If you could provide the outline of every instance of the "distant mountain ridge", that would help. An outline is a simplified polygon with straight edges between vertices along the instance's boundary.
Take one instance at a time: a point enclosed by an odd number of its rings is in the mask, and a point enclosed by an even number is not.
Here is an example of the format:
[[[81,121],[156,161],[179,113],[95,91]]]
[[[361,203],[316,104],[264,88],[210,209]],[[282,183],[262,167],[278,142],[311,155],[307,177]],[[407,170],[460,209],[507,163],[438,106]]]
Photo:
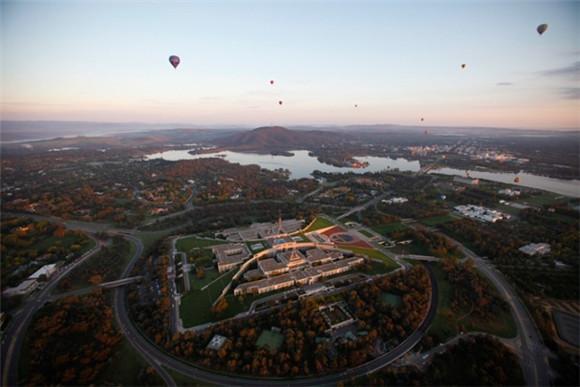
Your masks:
[[[332,132],[315,130],[311,131],[304,131],[292,130],[278,126],[260,127],[250,131],[229,136],[214,140],[213,143],[218,146],[225,147],[235,147],[249,149],[272,148],[282,148],[287,149],[294,148],[298,146],[318,146],[322,144],[336,143],[342,141],[337,134]]]

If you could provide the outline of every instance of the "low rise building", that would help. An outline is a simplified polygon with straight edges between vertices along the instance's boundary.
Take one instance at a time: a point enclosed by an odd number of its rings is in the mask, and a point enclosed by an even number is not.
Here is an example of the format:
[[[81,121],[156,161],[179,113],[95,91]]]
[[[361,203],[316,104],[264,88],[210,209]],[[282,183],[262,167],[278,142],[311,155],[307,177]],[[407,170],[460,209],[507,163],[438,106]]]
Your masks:
[[[525,254],[532,256],[535,255],[543,255],[547,254],[551,251],[551,247],[549,244],[543,243],[530,243],[530,244],[520,247],[521,248],[517,249]]]
[[[241,243],[236,243],[234,244],[228,244],[218,245],[212,246],[212,250],[216,256],[218,263],[218,270],[220,274],[227,271],[242,263],[246,259],[250,257],[250,253],[246,245]]]
[[[36,279],[26,279],[17,286],[9,289],[5,290],[2,294],[8,297],[17,296],[22,296],[27,295],[31,293],[38,287],[38,283]]]
[[[287,272],[288,268],[285,264],[280,262],[273,258],[267,258],[269,259],[259,260],[258,265],[259,269],[263,272],[263,274],[267,276],[271,276],[281,274]]]
[[[49,265],[45,265],[28,277],[30,279],[38,280],[42,275],[46,276],[48,279],[55,271],[56,273],[57,265],[55,264],[47,264]]]
[[[321,278],[330,276],[351,270],[356,265],[364,262],[364,257],[354,257],[337,261],[314,267],[307,267],[301,270],[294,271],[273,277],[241,284],[234,289],[234,295],[250,294],[255,293],[260,294],[297,285],[311,285]],[[263,261],[258,261],[258,266],[265,261],[273,261],[280,264],[273,259],[268,259]]]
[[[462,205],[454,207],[454,210],[458,212],[462,215],[478,220],[482,221],[491,222],[493,223],[499,220],[508,219],[511,217],[496,210],[489,209],[484,207],[472,205]]]

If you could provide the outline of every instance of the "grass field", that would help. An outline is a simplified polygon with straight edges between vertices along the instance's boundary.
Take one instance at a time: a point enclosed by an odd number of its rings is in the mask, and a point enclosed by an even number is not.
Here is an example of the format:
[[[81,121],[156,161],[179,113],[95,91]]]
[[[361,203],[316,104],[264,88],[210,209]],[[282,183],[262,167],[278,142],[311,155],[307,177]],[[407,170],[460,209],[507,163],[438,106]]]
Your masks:
[[[138,233],[134,235],[135,237],[139,238],[143,242],[145,251],[150,247],[158,240],[170,234],[169,232],[148,232],[146,233]]]
[[[543,192],[542,194],[527,198],[523,199],[518,199],[515,201],[521,204],[525,204],[524,202],[531,206],[540,207],[546,204],[549,205],[555,202],[569,202],[570,198],[563,196],[559,194],[547,192]]]
[[[356,254],[361,254],[366,255],[370,258],[375,258],[381,260],[387,268],[388,272],[392,271],[398,268],[400,266],[396,262],[381,252],[377,250],[373,249],[368,249],[354,246],[340,245],[338,247],[345,250],[349,250]]]
[[[211,314],[210,309],[214,301],[218,298],[225,287],[228,284],[235,273],[234,269],[220,276],[215,270],[206,271],[206,277],[200,280],[193,275],[190,276],[191,284],[191,291],[186,295],[181,298],[180,312],[180,316],[183,322],[185,328],[203,324],[215,320]],[[200,289],[206,285],[210,285],[203,290]]]
[[[187,252],[194,248],[207,247],[215,245],[229,243],[229,242],[217,240],[211,240],[194,237],[189,237],[187,238],[181,238],[177,240],[176,245],[176,250],[182,252]]]
[[[278,349],[282,344],[284,340],[284,336],[280,333],[273,332],[269,330],[265,330],[261,332],[261,333],[256,342],[256,346],[272,351]]]
[[[396,307],[397,307],[401,304],[402,298],[401,300],[401,296],[390,293],[383,292],[382,294],[381,292],[381,298],[383,302],[390,304]]]
[[[308,229],[304,230],[305,233],[314,231],[316,230],[334,226],[335,224],[331,221],[325,218],[318,217]]]
[[[365,236],[369,238],[371,238],[375,236],[371,233],[363,229],[362,229],[358,231],[360,232],[360,233]]]

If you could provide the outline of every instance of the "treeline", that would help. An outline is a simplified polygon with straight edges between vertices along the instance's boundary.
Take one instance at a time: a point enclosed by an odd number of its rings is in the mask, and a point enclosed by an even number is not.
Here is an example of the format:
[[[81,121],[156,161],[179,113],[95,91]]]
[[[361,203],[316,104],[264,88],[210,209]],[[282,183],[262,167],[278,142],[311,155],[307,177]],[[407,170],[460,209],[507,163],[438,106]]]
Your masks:
[[[479,255],[487,257],[497,263],[520,263],[524,257],[518,248],[524,245],[524,241],[514,236],[508,226],[499,224],[485,225],[480,222],[476,222],[470,219],[462,219],[457,221],[444,223],[439,225],[443,230],[458,239],[468,241],[475,247]]]
[[[142,280],[138,283],[129,285],[127,289],[127,304],[129,316],[143,333],[158,344],[167,343],[166,337],[170,335],[169,320],[170,297],[168,289],[167,269],[169,260],[168,255],[163,253],[169,250],[169,243],[167,238],[159,240],[150,247],[136,263],[131,275],[142,275]]]
[[[495,291],[487,281],[480,275],[473,270],[474,261],[470,259],[461,264],[457,259],[441,259],[444,271],[447,275],[447,279],[453,286],[453,293],[451,307],[454,312],[463,312],[468,311],[475,316],[484,320],[489,320],[493,319],[499,314],[509,310],[507,303],[497,295]]]
[[[60,282],[58,286],[60,290],[67,291],[72,287],[73,282],[83,282],[86,284],[97,284],[110,281],[117,280],[125,264],[130,248],[130,243],[121,236],[117,235],[113,237],[111,246],[103,246],[99,252],[90,258],[81,265],[73,270],[67,277]]]
[[[372,374],[357,381],[356,385],[383,386],[468,386],[485,385],[500,386],[525,385],[525,382],[518,357],[506,346],[498,340],[488,335],[479,335],[463,339],[443,353],[434,355],[433,359],[424,371],[414,366],[407,366],[396,368],[390,366],[381,371]]]
[[[452,255],[459,254],[460,252],[459,248],[445,237],[437,233],[434,233],[425,229],[412,229],[408,230],[403,230],[395,231],[391,234],[391,238],[395,240],[402,240],[411,239],[417,242],[426,250],[427,254],[437,257],[445,257],[448,255]]]
[[[213,230],[219,230],[246,225],[256,222],[277,222],[279,212],[284,220],[292,218],[300,219],[304,219],[307,224],[319,214],[320,210],[315,206],[311,206],[299,205],[295,203],[278,201],[259,201],[239,202],[234,201],[222,203],[196,207],[191,211],[180,216],[170,218],[165,221],[156,223],[142,228],[147,230],[164,229],[173,226],[186,224],[181,233],[202,234],[207,234],[207,236],[213,236]]]
[[[16,218],[10,219],[3,216],[1,224],[1,252],[0,256],[1,268],[1,281],[3,285],[15,286],[43,265],[58,262],[67,262],[75,259],[89,246],[90,240],[83,232],[67,230],[62,223],[53,223],[46,221],[36,221],[29,218]]]
[[[236,374],[244,374],[262,377],[282,377],[305,376],[345,369],[359,365],[371,359],[371,349],[379,342],[390,342],[395,345],[409,335],[419,325],[428,306],[430,288],[428,274],[423,267],[418,266],[407,272],[400,272],[353,290],[342,296],[336,295],[323,298],[301,300],[296,304],[289,303],[278,310],[273,309],[268,313],[255,314],[246,319],[227,320],[213,326],[199,335],[191,332],[177,333],[169,340],[165,334],[157,343],[184,360],[215,370]],[[329,328],[318,306],[339,301],[345,301],[354,318],[360,322],[352,328],[359,333],[354,340],[340,339],[333,343],[325,330]],[[284,340],[279,348],[270,350],[255,345],[262,331],[273,329],[279,327]],[[215,334],[225,336],[228,342],[219,350],[208,349],[207,345]],[[400,296],[403,302],[396,307],[385,302],[382,295],[386,291]]]
[[[449,210],[443,206],[443,203],[435,201],[422,195],[408,199],[410,200],[404,203],[386,204],[377,205],[378,210],[389,214],[390,215],[402,218],[414,218],[418,219],[448,214]]]
[[[561,206],[556,206],[553,213],[545,209],[540,210],[534,209],[525,209],[520,212],[519,217],[526,222],[522,227],[521,233],[526,236],[529,241],[549,243],[551,247],[551,251],[550,256],[569,265],[573,265],[577,267],[579,263],[578,258],[580,254],[580,223],[579,212],[573,209]]]
[[[48,304],[39,311],[39,315],[32,324],[32,328],[26,340],[30,352],[29,371],[30,377],[25,384],[38,385],[88,385],[94,382],[102,368],[106,366],[114,352],[115,347],[123,337],[113,323],[113,314],[108,295],[99,290],[82,297],[73,296]]]

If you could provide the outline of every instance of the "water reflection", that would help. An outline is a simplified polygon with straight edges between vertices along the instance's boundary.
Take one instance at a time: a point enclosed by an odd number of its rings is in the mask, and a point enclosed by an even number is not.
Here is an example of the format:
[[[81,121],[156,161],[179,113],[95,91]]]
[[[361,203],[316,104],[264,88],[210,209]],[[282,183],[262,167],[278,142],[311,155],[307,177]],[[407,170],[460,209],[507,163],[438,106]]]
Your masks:
[[[206,154],[192,155],[186,150],[175,150],[152,154],[146,157],[150,160],[160,158],[170,161],[215,157],[222,157],[229,162],[244,165],[255,164],[270,170],[281,169],[288,169],[291,173],[290,178],[299,178],[312,177],[311,173],[315,170],[331,173],[341,173],[352,172],[356,173],[375,172],[397,169],[404,171],[418,172],[420,168],[419,161],[406,160],[402,158],[392,159],[388,157],[377,157],[373,156],[357,157],[362,161],[367,161],[370,165],[365,168],[341,168],[321,163],[314,157],[310,156],[306,150],[290,151],[295,155],[291,157],[266,154],[241,153],[228,151]],[[565,180],[557,179],[525,173],[517,173],[521,180],[519,184],[513,184],[516,175],[512,173],[500,173],[477,171],[470,171],[471,177],[509,184],[516,186],[522,186],[544,190],[572,197],[580,197],[580,180]],[[465,176],[465,170],[449,168],[443,168],[428,172],[454,176]]]

